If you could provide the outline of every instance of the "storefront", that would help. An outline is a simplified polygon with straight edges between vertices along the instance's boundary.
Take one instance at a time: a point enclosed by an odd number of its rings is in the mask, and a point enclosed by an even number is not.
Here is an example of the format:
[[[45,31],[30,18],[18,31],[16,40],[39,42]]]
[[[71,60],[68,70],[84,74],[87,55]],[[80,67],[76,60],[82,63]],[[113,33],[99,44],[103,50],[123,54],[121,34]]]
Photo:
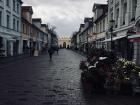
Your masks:
[[[100,38],[102,39],[98,39],[96,42],[96,48],[100,48],[98,49],[102,48],[105,48],[105,43],[104,42],[105,38]]]
[[[140,34],[136,34],[134,35],[130,35],[129,34],[128,39],[132,46],[133,50],[133,61],[138,65],[140,65]]]
[[[0,36],[0,57],[4,56],[4,54],[2,54],[6,51],[4,50],[3,49],[3,37]]]
[[[0,50],[3,46],[3,42],[2,44],[3,40],[3,39],[0,35]]]
[[[106,43],[105,46],[106,44],[106,49],[109,50],[111,50],[111,43],[112,43],[112,49],[114,52],[115,50],[115,54],[116,53],[118,57],[123,58],[127,58],[127,50],[128,52],[127,45],[128,45],[127,40],[127,36],[125,33],[124,35],[118,36],[112,38],[112,42],[111,41],[111,38],[105,40],[102,42]]]
[[[103,33],[101,33],[97,34],[96,41],[96,48],[100,48],[98,49],[105,47],[105,43],[104,42],[106,34],[104,31]]]
[[[19,39],[14,39],[13,37],[6,35],[0,35],[0,43],[1,47],[0,45],[1,55],[6,57],[7,56],[14,56],[18,54],[19,52]]]
[[[140,65],[140,16],[137,16],[133,30],[132,29],[129,33],[128,31],[128,39],[131,44],[131,48],[133,48],[133,54],[132,52],[133,56],[133,59],[132,59],[139,67]]]

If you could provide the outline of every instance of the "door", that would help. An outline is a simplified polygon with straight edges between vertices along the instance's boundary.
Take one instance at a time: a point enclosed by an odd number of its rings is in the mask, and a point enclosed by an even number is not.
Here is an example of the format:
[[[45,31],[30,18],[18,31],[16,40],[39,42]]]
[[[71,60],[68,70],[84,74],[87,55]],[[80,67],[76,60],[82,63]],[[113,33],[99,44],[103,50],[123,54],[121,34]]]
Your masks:
[[[66,42],[63,43],[63,48],[66,48]]]
[[[13,54],[14,56],[18,55],[19,44],[19,40],[16,40],[13,44]]]
[[[7,40],[6,44],[7,42],[7,56],[11,56],[11,46],[10,41]]]

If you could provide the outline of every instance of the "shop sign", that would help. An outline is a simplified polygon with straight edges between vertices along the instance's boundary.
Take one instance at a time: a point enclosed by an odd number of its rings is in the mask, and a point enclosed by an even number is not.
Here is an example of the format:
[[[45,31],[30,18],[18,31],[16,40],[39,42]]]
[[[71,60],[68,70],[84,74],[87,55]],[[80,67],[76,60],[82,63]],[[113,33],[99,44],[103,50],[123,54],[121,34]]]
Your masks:
[[[129,39],[129,42],[140,42],[140,38],[135,38],[133,39]]]

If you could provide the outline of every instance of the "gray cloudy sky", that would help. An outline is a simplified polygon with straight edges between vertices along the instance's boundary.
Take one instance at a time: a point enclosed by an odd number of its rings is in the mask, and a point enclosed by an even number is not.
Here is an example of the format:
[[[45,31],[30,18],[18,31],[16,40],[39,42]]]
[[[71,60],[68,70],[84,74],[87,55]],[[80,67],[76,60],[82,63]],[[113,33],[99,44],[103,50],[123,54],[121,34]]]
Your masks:
[[[78,30],[80,24],[83,23],[84,17],[92,17],[93,14],[92,11],[93,4],[96,2],[97,3],[106,3],[107,0],[23,0],[24,4],[22,5],[28,5],[33,6],[34,13],[33,17],[38,18],[42,18],[43,23],[47,24],[48,23],[52,25],[56,26],[56,32],[57,32],[59,36],[71,36],[71,35],[73,32]]]

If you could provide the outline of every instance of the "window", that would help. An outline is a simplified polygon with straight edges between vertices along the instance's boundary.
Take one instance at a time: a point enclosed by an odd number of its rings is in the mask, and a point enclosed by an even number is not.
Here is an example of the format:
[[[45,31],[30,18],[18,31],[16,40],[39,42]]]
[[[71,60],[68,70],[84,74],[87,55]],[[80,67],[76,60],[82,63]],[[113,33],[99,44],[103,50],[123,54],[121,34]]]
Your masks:
[[[23,24],[23,32],[25,35],[26,31],[26,26],[27,25]]]
[[[28,25],[26,25],[26,34],[28,34]]]
[[[105,30],[105,18],[103,21],[103,33]]]
[[[99,27],[100,29],[99,22],[97,25],[97,32],[99,33],[100,32]]]
[[[17,31],[19,31],[19,21],[17,19]]]
[[[111,13],[111,20],[113,20],[113,13]]]
[[[113,2],[113,0],[110,0],[111,5]]]
[[[125,25],[126,16],[127,10],[127,3],[124,3],[123,8],[123,25]]]
[[[19,13],[19,3],[17,3],[17,13]]]
[[[22,33],[24,33],[24,24],[22,24]]]
[[[119,14],[119,9],[120,8],[116,9],[116,21],[115,28],[119,27],[118,26],[118,22]]]
[[[10,17],[11,16],[7,15],[7,28],[10,28]]]
[[[99,25],[100,23],[100,34],[102,31],[102,21],[100,21]]]
[[[13,0],[13,10],[16,11],[16,10],[15,7],[16,9],[16,4],[15,0]]]
[[[13,28],[15,31],[16,27],[16,21],[17,20],[13,19]]]
[[[6,0],[6,4],[9,8],[10,6],[10,0]]]
[[[0,11],[0,27],[2,24],[2,11]]]
[[[3,46],[3,39],[0,35],[0,48],[4,47]]]
[[[137,5],[137,0],[133,0],[132,3],[132,14],[131,21],[135,21],[135,17]]]

